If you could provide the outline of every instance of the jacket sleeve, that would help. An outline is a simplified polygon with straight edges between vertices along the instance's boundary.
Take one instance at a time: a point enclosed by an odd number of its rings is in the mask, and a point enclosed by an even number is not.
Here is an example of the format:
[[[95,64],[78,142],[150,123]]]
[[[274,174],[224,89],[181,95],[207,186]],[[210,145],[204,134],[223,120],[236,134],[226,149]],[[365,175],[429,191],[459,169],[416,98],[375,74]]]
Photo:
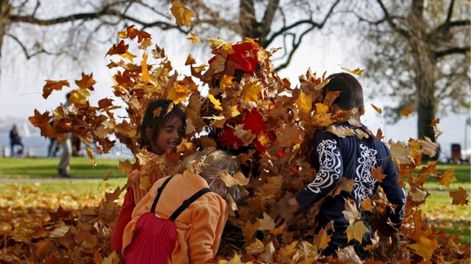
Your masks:
[[[337,139],[334,136],[324,132],[317,135],[316,142],[316,148],[319,166],[314,180],[306,186],[305,186],[303,190],[297,193],[296,199],[301,208],[308,209],[311,205],[319,200],[335,187],[337,182],[343,174],[343,163],[341,154]]]
[[[388,208],[387,214],[389,218],[393,224],[396,229],[400,227],[404,217],[406,198],[406,194],[404,189],[400,187],[397,181],[398,179],[398,173],[397,169],[395,165],[390,157],[390,152],[387,147],[383,144],[383,149],[387,154],[387,158],[383,169],[386,176],[380,184],[386,195],[389,202],[393,204],[394,208]]]
[[[209,197],[209,204],[200,205],[194,208],[192,215],[192,226],[189,232],[188,240],[190,263],[206,263],[211,259],[215,257],[219,247],[220,240],[227,218],[227,203],[220,197],[213,196]]]

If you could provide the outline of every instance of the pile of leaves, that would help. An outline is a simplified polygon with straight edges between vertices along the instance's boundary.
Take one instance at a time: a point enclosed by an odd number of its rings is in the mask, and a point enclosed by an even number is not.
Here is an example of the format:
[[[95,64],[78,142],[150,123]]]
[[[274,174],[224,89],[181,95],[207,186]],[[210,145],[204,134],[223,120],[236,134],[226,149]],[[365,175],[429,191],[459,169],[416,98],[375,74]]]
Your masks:
[[[275,50],[264,50],[252,38],[236,43],[226,43],[219,39],[208,39],[213,55],[208,61],[197,63],[190,54],[184,63],[190,68],[191,76],[183,75],[174,70],[163,49],[153,44],[150,34],[131,26],[119,33],[120,40],[106,54],[111,58],[108,66],[113,73],[115,99],[103,98],[94,106],[88,100],[95,84],[92,74],[83,74],[71,91],[70,106],[59,105],[53,113],[36,111],[29,119],[47,137],[59,137],[68,132],[74,132],[87,147],[88,156],[94,161],[93,142],[98,153],[107,153],[118,139],[128,147],[136,159],[119,163],[120,169],[128,173],[134,170],[144,170],[148,173],[161,173],[178,162],[179,158],[210,147],[227,150],[237,156],[244,169],[245,177],[235,179],[221,176],[228,186],[239,185],[249,193],[242,201],[233,205],[216,263],[302,263],[325,262],[350,263],[359,261],[351,246],[339,251],[337,259],[321,257],[320,253],[327,245],[330,239],[325,229],[317,235],[313,233],[317,207],[296,216],[293,221],[276,224],[274,219],[286,216],[287,200],[316,176],[309,162],[310,139],[317,129],[326,129],[340,137],[350,136],[383,138],[381,129],[374,135],[359,128],[360,124],[351,118],[352,112],[331,112],[331,104],[339,94],[334,92],[323,95],[323,87],[327,82],[325,76],[318,76],[308,71],[300,77],[300,85],[296,87],[276,73],[270,59]],[[120,255],[109,249],[109,238],[119,207],[117,199],[127,185],[107,194],[98,205],[71,209],[37,208],[11,205],[0,209],[2,223],[0,233],[4,238],[0,245],[3,250],[0,262],[89,263],[119,263]],[[435,162],[421,165],[423,155],[434,156],[437,145],[428,139],[410,139],[407,143],[389,142],[393,160],[397,164],[400,175],[399,181],[409,192],[404,223],[400,229],[401,243],[395,252],[375,256],[369,263],[382,263],[392,259],[397,263],[438,262],[470,258],[469,248],[460,244],[457,238],[429,226],[419,206],[425,202],[429,194],[423,185],[428,178],[435,178],[447,187],[454,178],[453,172],[437,173]],[[157,157],[138,147],[139,126],[148,103],[158,98],[168,98],[185,110],[187,117],[187,129],[185,137],[176,154]],[[361,209],[376,214],[378,231],[372,251],[391,246],[383,219],[384,212],[389,205],[380,190],[375,200],[366,199]],[[344,212],[351,224],[347,231],[348,239],[361,240],[366,230],[356,206],[347,206]],[[46,99],[52,92],[71,85],[65,80],[47,80],[42,94]],[[179,5],[172,11],[180,24],[188,26],[192,16],[191,10]],[[467,192],[460,188],[450,192],[455,205],[467,204]],[[353,188],[353,182],[343,181],[329,196]],[[357,130],[334,125],[338,121],[349,121]],[[115,113],[124,104],[127,118],[118,118]],[[385,177],[380,171],[372,171],[374,176],[379,182]],[[152,182],[140,181],[140,187],[148,190]],[[199,42],[197,36],[189,35],[190,42]],[[439,120],[431,124],[436,128]],[[10,219],[27,219],[14,222]]]

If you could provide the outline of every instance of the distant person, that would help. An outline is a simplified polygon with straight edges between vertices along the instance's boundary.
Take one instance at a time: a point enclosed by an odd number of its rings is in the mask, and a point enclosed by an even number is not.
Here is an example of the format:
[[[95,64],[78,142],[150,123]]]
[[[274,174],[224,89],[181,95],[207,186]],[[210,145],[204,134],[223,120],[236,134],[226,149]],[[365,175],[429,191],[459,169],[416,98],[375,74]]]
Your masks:
[[[70,166],[70,162],[72,154],[72,143],[71,139],[72,135],[71,133],[64,133],[62,137],[60,138],[59,139],[61,145],[62,151],[62,153],[60,161],[58,167],[58,174],[60,177],[64,177],[68,178],[72,176],[69,174]],[[67,93],[66,98],[66,103],[64,104],[64,108],[66,108],[70,107],[70,93]]]
[[[19,133],[16,125],[13,125],[12,130],[11,128],[9,136],[10,140],[11,155],[12,157],[17,155],[20,156],[23,154],[24,145],[23,144],[21,141],[21,137]],[[19,146],[20,147],[18,151],[15,154],[15,146]]]
[[[58,146],[57,139],[55,138],[50,138],[50,139],[47,152],[47,157],[56,157],[59,149],[59,144]],[[53,120],[49,122],[51,126],[54,126],[54,122]]]

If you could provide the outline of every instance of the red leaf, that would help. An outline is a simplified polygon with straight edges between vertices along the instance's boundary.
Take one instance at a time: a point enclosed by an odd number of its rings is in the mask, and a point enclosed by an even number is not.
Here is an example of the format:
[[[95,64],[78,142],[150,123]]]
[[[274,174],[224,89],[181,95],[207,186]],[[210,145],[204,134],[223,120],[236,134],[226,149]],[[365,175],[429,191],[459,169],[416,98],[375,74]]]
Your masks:
[[[254,107],[251,112],[247,113],[246,112],[245,118],[243,122],[243,128],[246,130],[250,130],[251,132],[255,134],[259,134],[261,132],[266,130],[266,125],[263,120],[263,118],[259,112]]]

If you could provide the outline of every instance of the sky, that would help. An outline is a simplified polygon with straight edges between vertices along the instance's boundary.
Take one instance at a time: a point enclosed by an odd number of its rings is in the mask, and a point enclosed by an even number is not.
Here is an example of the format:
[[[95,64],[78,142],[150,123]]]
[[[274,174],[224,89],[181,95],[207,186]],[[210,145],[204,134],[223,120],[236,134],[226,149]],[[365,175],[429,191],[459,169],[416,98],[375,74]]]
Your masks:
[[[64,100],[65,92],[54,92],[46,101],[42,97],[42,88],[46,79],[58,80],[66,79],[72,84],[74,80],[80,79],[81,72],[89,73],[93,72],[94,77],[97,82],[94,93],[91,98],[92,103],[101,98],[112,96],[112,74],[106,67],[109,61],[104,55],[111,45],[106,45],[97,48],[97,52],[88,57],[84,64],[80,67],[66,61],[60,61],[50,58],[37,58],[28,61],[17,47],[10,41],[6,41],[3,51],[4,57],[1,62],[0,89],[0,127],[3,119],[16,118],[27,122],[27,117],[33,114],[35,108],[40,111],[51,110]],[[359,44],[353,38],[340,41],[336,40],[338,36],[316,33],[305,39],[300,49],[295,55],[290,66],[280,72],[280,76],[289,78],[292,84],[296,84],[299,76],[305,73],[308,68],[315,72],[322,74],[325,70],[329,74],[341,71],[341,66],[352,69],[357,67],[364,68],[360,56],[356,52],[355,46]],[[412,115],[393,125],[386,123],[382,116],[375,112],[370,103],[380,107],[393,103],[384,98],[368,99],[371,94],[368,89],[369,83],[360,75],[359,80],[363,85],[365,93],[366,114],[361,119],[371,130],[382,129],[386,140],[390,139],[404,141],[417,136],[416,115]],[[188,54],[192,53],[198,63],[206,62],[212,55],[207,52],[203,52],[189,43],[183,35],[173,34],[163,39],[153,36],[154,41],[158,41],[165,50],[174,67],[181,72],[185,72],[187,68],[184,63]],[[471,127],[465,127],[466,119],[470,116],[469,112],[461,115],[453,114],[440,117],[440,128],[445,132],[437,140],[442,146],[442,152],[449,156],[451,143],[460,143],[465,150],[465,131],[467,136],[467,148],[471,148]],[[343,43],[354,43],[347,46]],[[201,45],[208,45],[203,41]]]

